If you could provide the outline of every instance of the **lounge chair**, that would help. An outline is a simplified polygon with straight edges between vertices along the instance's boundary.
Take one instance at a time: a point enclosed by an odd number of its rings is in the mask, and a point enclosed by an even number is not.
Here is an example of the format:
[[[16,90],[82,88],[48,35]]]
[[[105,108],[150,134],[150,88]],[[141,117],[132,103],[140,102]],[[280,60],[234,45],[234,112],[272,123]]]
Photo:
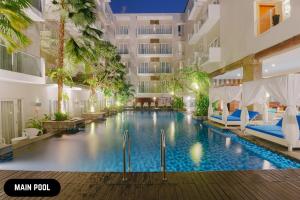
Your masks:
[[[143,107],[145,108],[149,108],[149,103],[147,102],[145,103],[144,103]]]
[[[158,102],[158,108],[160,108],[160,109],[165,107],[165,104],[162,102]]]
[[[171,108],[172,106],[170,102],[167,102],[166,105],[167,108]]]
[[[213,115],[209,117],[210,120],[216,122],[220,124],[232,126],[237,126],[241,125],[241,121],[240,117],[241,115],[241,111],[242,110],[238,109],[231,114],[227,117],[227,122],[226,122],[222,119],[222,115]],[[259,112],[251,111],[249,111],[249,120],[252,121],[259,115]]]
[[[151,102],[150,106],[151,108],[155,108],[156,107],[155,102]]]
[[[298,139],[295,145],[295,146],[290,147],[287,142],[285,138],[284,134],[282,130],[282,119],[281,119],[274,125],[250,125],[246,126],[245,133],[251,135],[270,141],[289,148],[289,151],[292,151],[293,148],[300,148],[300,136]],[[300,115],[298,115],[297,118],[298,124],[300,128]]]
[[[142,106],[140,102],[137,102],[136,107],[137,108],[141,108]]]

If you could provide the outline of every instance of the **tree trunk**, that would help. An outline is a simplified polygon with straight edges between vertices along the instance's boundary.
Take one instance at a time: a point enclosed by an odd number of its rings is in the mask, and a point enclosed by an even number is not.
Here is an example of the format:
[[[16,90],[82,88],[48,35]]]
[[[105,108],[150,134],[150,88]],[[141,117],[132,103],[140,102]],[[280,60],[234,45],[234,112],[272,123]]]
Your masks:
[[[64,65],[64,46],[65,28],[65,20],[63,16],[60,16],[59,29],[59,45],[58,60],[58,64],[57,68],[59,68],[63,69]],[[58,85],[58,102],[57,109],[58,107],[58,112],[62,112],[62,108],[63,92],[63,86],[64,82],[63,77],[58,77],[57,83]],[[63,10],[64,8],[64,0],[61,0],[61,6]]]

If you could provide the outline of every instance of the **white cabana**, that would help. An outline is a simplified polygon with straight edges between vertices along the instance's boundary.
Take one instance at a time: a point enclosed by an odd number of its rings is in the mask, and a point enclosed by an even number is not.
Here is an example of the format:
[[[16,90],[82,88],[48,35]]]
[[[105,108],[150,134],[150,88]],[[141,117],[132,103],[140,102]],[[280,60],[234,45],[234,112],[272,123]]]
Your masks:
[[[217,101],[222,101],[223,112],[222,113],[222,120],[219,120],[217,121],[227,126],[227,118],[229,114],[227,104],[233,101],[239,101],[241,100],[242,88],[239,86],[226,86],[222,87],[216,88],[211,88],[209,91],[209,106],[208,115],[211,120],[217,120],[210,117],[213,115],[213,106],[212,104]]]
[[[287,141],[288,147],[293,147],[299,138],[299,128],[297,120],[297,106],[300,106],[300,74],[293,74],[289,75],[264,79],[243,83],[242,105],[241,122],[242,120],[241,126],[244,130],[249,121],[248,117],[248,113],[247,106],[254,104],[265,104],[266,106],[267,101],[266,94],[269,94],[274,100],[283,104],[287,106],[286,110],[283,117],[282,127],[282,131],[284,135],[285,140]]]

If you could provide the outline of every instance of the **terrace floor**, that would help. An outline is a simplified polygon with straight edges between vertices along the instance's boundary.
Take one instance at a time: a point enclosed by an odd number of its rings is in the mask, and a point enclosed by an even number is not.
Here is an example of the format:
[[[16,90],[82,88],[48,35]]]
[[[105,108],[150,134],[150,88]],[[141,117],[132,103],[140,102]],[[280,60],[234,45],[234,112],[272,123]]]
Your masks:
[[[118,173],[82,173],[60,172],[34,172],[12,171],[0,171],[0,182],[2,189],[0,192],[0,199],[11,199],[3,192],[3,186],[6,180],[13,178],[53,178],[59,181],[62,188],[61,192],[55,199],[95,199],[104,200],[122,199],[153,200],[157,199],[168,200],[176,200],[187,199],[196,200],[225,199],[247,200],[260,199],[285,200],[295,200],[300,199],[300,170],[272,170],[270,171],[246,171],[224,172],[202,172],[180,173],[171,173],[167,175],[168,181],[162,182],[160,173],[134,173],[129,175],[127,183],[122,182],[122,174]]]

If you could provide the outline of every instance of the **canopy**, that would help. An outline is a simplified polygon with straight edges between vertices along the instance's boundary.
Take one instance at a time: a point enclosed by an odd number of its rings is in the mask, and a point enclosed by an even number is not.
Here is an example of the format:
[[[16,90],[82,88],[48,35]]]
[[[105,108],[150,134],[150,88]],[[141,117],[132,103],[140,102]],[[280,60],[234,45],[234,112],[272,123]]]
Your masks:
[[[226,122],[228,117],[229,113],[227,106],[227,103],[229,103],[236,100],[236,101],[240,101],[241,99],[242,88],[239,86],[223,86],[225,87],[211,88],[210,87],[209,94],[209,107],[208,114],[209,116],[213,115],[213,109],[212,104],[217,101],[219,100],[223,102],[223,107],[222,120]]]
[[[283,119],[282,129],[286,139],[289,145],[294,145],[294,143],[299,137],[299,127],[297,121],[297,106],[300,106],[300,74],[291,74],[289,75],[264,79],[243,83],[242,105],[241,122],[241,126],[243,130],[249,121],[247,106],[254,104],[267,104],[267,94],[269,94],[274,100],[288,106],[284,114]]]

